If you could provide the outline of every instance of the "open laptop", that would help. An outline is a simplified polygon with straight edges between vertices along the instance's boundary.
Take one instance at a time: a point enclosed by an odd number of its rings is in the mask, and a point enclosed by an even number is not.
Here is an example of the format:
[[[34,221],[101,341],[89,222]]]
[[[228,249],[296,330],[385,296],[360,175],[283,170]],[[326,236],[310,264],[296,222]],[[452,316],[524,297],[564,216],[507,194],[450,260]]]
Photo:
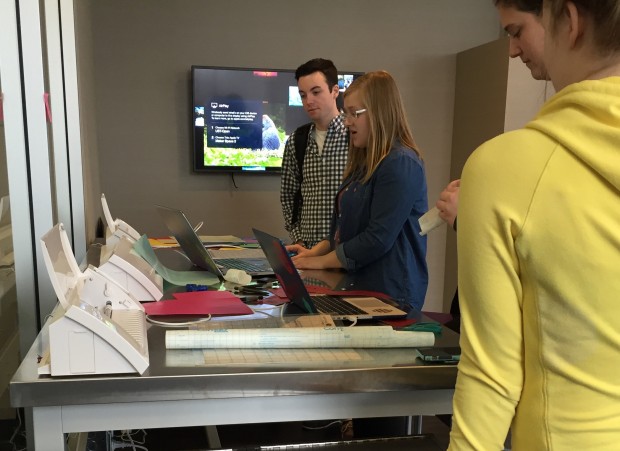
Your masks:
[[[243,270],[251,276],[261,276],[272,275],[273,272],[266,258],[220,258],[214,259],[207,250],[182,211],[159,205],[155,205],[166,226],[177,241],[182,249],[193,264],[210,272],[222,278],[226,271],[231,268]]]
[[[353,316],[359,319],[393,319],[405,317],[407,313],[378,298],[370,296],[343,296],[310,295],[307,290],[285,247],[279,239],[257,229],[253,229],[254,234],[267,258],[280,284],[291,302],[305,313],[321,313],[330,315],[335,319],[348,319]]]

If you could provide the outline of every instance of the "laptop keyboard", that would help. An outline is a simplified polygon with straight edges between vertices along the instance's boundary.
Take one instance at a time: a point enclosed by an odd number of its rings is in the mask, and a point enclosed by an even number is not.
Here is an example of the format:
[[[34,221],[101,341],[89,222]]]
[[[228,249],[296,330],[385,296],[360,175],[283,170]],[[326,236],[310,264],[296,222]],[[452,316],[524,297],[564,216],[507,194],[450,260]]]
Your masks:
[[[231,269],[236,269],[243,270],[247,272],[261,272],[270,271],[269,265],[256,264],[246,260],[234,259],[225,259],[217,259],[216,263],[226,268]]]
[[[360,315],[367,315],[366,312],[336,297],[325,295],[311,296],[316,307],[321,313],[330,314]]]

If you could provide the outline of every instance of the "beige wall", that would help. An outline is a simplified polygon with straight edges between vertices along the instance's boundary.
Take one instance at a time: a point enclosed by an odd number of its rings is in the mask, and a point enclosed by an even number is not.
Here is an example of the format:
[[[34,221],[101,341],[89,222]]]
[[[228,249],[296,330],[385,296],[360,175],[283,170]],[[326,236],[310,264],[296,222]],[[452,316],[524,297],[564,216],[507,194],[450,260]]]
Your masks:
[[[192,222],[206,221],[201,233],[248,235],[254,226],[285,237],[279,201],[279,180],[278,176],[235,175],[236,189],[229,176],[191,173],[190,65],[240,66],[293,69],[313,56],[331,58],[340,69],[356,71],[388,70],[395,76],[403,95],[416,140],[425,154],[430,205],[449,180],[456,59],[456,53],[498,38],[499,25],[491,0],[318,0],[311,2],[284,0],[245,1],[181,0],[91,0],[77,3],[79,20],[89,25],[77,27],[80,50],[80,75],[89,80],[90,89],[82,86],[81,102],[88,101],[87,125],[92,184],[86,199],[98,198],[99,191],[104,191],[114,216],[122,218],[143,233],[157,235],[166,233],[153,205],[159,203],[184,209]],[[430,233],[428,257],[430,282],[426,305],[429,311],[442,309],[446,228]]]

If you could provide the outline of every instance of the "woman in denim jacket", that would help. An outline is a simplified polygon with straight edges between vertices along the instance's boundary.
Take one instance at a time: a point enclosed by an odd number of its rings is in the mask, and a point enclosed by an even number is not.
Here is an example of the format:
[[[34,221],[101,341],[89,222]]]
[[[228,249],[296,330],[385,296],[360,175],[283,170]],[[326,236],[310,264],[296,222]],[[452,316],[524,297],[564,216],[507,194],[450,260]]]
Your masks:
[[[298,269],[312,269],[344,268],[359,281],[363,281],[363,289],[382,292],[403,303],[421,310],[429,281],[426,260],[426,237],[420,236],[419,218],[427,209],[427,190],[424,166],[408,125],[400,93],[392,76],[384,70],[365,74],[354,81],[344,94],[345,122],[350,134],[349,154],[343,182],[336,196],[330,236],[309,250],[297,245],[288,246],[289,250],[297,253],[293,260]]]

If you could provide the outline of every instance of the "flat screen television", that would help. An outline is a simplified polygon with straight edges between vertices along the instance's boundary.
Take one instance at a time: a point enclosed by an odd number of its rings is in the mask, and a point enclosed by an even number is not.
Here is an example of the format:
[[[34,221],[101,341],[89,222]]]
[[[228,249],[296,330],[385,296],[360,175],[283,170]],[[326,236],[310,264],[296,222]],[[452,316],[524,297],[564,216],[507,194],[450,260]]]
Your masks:
[[[192,66],[192,87],[193,167],[196,172],[280,173],[285,143],[288,137],[299,126],[310,121],[303,108],[293,70]],[[338,98],[339,108],[342,108],[342,94],[353,80],[362,73],[339,73],[340,94]]]

